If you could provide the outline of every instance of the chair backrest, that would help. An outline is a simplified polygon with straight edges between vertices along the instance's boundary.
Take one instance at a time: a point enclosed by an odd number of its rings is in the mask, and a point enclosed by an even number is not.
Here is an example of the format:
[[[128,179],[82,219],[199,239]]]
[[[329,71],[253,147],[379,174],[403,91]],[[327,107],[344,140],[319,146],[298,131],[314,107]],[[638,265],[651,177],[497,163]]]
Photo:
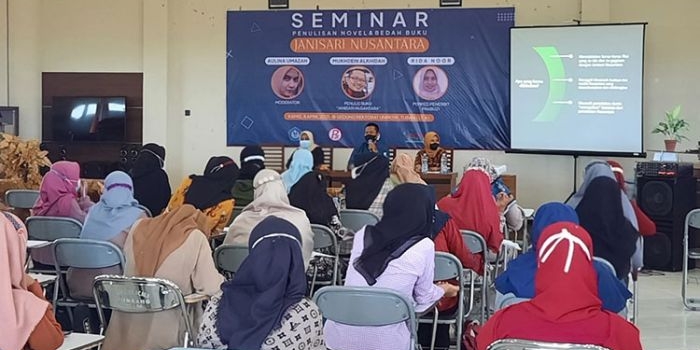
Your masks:
[[[442,281],[459,278],[462,276],[462,272],[463,268],[461,263],[458,258],[451,254],[443,252],[435,252],[434,281]]]
[[[27,218],[26,223],[29,239],[38,240],[53,241],[62,238],[79,238],[82,228],[82,224],[75,219],[63,217],[37,216],[32,216]]]
[[[62,238],[54,241],[53,246],[56,267],[59,272],[61,266],[89,269],[93,269],[104,268],[119,265],[123,271],[125,264],[125,259],[121,250],[111,242],[86,239]]]
[[[596,261],[601,263],[607,267],[613,275],[616,275],[616,271],[614,266],[608,261],[605,259],[600,257],[594,256],[593,258],[595,262]]]
[[[388,153],[389,159],[390,162],[393,163],[393,161],[395,158],[397,151],[397,149],[395,148],[390,148]]]
[[[321,147],[324,156],[323,159],[323,163],[327,165],[331,168],[333,167],[333,148],[331,147]]]
[[[468,230],[460,230],[461,235],[462,233],[463,240],[471,252],[475,254],[484,252],[486,249],[486,243],[484,239],[481,235],[476,232]]]
[[[374,287],[358,287],[328,286],[318,290],[314,296],[314,301],[318,306],[324,318],[346,325],[357,326],[381,326],[407,322],[411,336],[411,345],[416,343],[416,317],[413,303],[405,297],[394,290]]]
[[[143,210],[146,215],[150,218],[153,217],[153,214],[146,206],[139,204],[138,207]]]
[[[515,339],[504,339],[493,342],[486,350],[565,350],[608,350],[610,349],[600,346],[594,345],[578,344],[556,343],[534,341]]]
[[[379,218],[374,214],[370,212],[365,210],[349,209],[342,209],[339,213],[340,220],[344,226],[356,232],[366,225],[373,225],[379,222]]]
[[[686,217],[686,228],[689,227],[700,229],[700,208],[696,209],[694,209],[689,212]]]
[[[221,271],[230,274],[235,274],[249,253],[249,250],[247,246],[230,245],[220,245],[214,252],[214,259],[216,267]]]
[[[29,209],[33,208],[38,198],[39,198],[40,192],[36,190],[16,189],[6,191],[5,196],[5,202],[8,206],[19,209]]]
[[[285,164],[284,145],[262,145],[261,147],[265,154],[265,167],[276,171],[281,172],[285,169]]]
[[[450,172],[454,171],[453,170],[454,150],[455,149],[450,148],[446,148],[445,147],[444,152],[446,155],[447,159],[447,163],[449,171]]]
[[[314,250],[325,248],[333,248],[337,253],[337,248],[336,244],[337,240],[335,235],[330,228],[325,226],[316,224],[312,224],[311,227],[314,234]]]

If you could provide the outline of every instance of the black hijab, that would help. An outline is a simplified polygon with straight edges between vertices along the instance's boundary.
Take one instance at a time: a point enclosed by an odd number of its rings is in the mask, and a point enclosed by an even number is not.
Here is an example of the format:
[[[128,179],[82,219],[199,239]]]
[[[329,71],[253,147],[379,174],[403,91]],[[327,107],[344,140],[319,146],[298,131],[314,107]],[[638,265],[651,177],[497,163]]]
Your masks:
[[[359,258],[355,260],[354,267],[365,279],[369,285],[375,285],[377,277],[381,275],[391,261],[398,258],[406,251],[424,238],[430,238],[434,227],[436,211],[434,193],[427,185],[411,183],[406,183],[397,186],[389,192],[383,205],[384,213],[382,219],[375,225],[365,227],[364,248]]]
[[[265,154],[263,149],[259,146],[247,146],[241,151],[240,158],[240,162],[241,166],[240,173],[238,179],[245,180],[253,180],[256,174],[261,170],[265,168]]]
[[[159,145],[150,142],[142,147],[131,171],[131,176],[133,180],[134,192],[134,197],[142,205],[148,208],[153,215],[157,216],[164,210],[168,203],[171,195],[171,189],[166,172],[162,169],[165,159],[165,148]]]
[[[615,179],[606,177],[597,177],[591,181],[576,209],[580,221],[580,225],[588,231],[593,241],[594,254],[609,261],[615,268],[617,277],[621,279],[630,272],[630,260],[636,249],[635,244],[639,234],[630,221],[625,217],[620,198],[620,189]]]
[[[239,172],[239,168],[231,158],[224,156],[217,156],[209,159],[205,168],[202,176],[195,175],[191,175],[192,182],[185,195],[184,203],[191,204],[201,211],[214,206],[223,201],[232,199],[231,189],[238,177]]]
[[[327,192],[327,184],[323,175],[317,172],[313,171],[305,174],[292,187],[288,196],[291,205],[296,207],[305,211],[307,216],[312,224],[329,225],[333,216],[338,214],[335,204]]]
[[[350,209],[356,209],[367,210],[380,192],[385,181],[389,176],[389,160],[374,153],[363,153],[355,156],[355,161],[358,165],[354,167],[355,172],[359,175],[345,186],[346,197],[346,206]]]

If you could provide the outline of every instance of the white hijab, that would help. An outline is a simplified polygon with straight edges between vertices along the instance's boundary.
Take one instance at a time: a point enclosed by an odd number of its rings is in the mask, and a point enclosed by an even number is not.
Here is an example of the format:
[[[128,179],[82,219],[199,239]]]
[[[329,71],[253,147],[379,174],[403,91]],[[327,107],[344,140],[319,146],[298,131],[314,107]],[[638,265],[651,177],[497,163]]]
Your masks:
[[[255,226],[268,216],[273,215],[284,219],[290,222],[300,231],[302,239],[302,252],[306,268],[309,263],[313,249],[313,239],[314,235],[309,221],[304,211],[290,205],[287,192],[279,174],[275,171],[270,169],[263,169],[253,178],[254,192],[254,198],[233,221],[224,240],[224,244],[241,245],[248,246],[248,242],[251,232]]]

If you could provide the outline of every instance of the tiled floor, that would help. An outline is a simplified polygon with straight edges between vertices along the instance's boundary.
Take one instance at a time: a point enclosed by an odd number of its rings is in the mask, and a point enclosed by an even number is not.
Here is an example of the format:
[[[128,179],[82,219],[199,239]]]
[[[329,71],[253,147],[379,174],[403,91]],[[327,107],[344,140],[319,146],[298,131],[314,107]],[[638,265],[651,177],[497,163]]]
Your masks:
[[[661,272],[655,272],[640,276],[638,289],[639,297],[639,312],[637,325],[641,332],[643,345],[645,350],[700,350],[700,311],[689,311],[684,308],[681,298],[681,283],[682,277],[681,273]],[[696,278],[690,278],[689,293],[700,299],[700,270],[693,270],[690,275]]]

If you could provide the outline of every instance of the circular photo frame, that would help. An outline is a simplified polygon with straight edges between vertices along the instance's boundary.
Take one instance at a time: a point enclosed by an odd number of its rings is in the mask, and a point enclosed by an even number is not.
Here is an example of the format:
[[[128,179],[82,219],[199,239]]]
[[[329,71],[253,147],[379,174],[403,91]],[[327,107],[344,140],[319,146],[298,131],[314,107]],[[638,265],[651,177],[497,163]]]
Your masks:
[[[433,101],[441,98],[446,92],[448,88],[449,82],[447,75],[443,69],[437,66],[424,66],[415,73],[413,80],[413,88],[416,95],[425,100]]]
[[[271,80],[271,87],[274,94],[281,99],[290,100],[299,96],[302,92],[304,88],[304,76],[300,69],[294,66],[283,66],[276,69],[272,75]]]
[[[374,73],[368,68],[364,66],[352,66],[343,73],[341,80],[341,88],[344,94],[351,99],[356,100],[363,100],[369,98],[375,89],[376,81]]]

